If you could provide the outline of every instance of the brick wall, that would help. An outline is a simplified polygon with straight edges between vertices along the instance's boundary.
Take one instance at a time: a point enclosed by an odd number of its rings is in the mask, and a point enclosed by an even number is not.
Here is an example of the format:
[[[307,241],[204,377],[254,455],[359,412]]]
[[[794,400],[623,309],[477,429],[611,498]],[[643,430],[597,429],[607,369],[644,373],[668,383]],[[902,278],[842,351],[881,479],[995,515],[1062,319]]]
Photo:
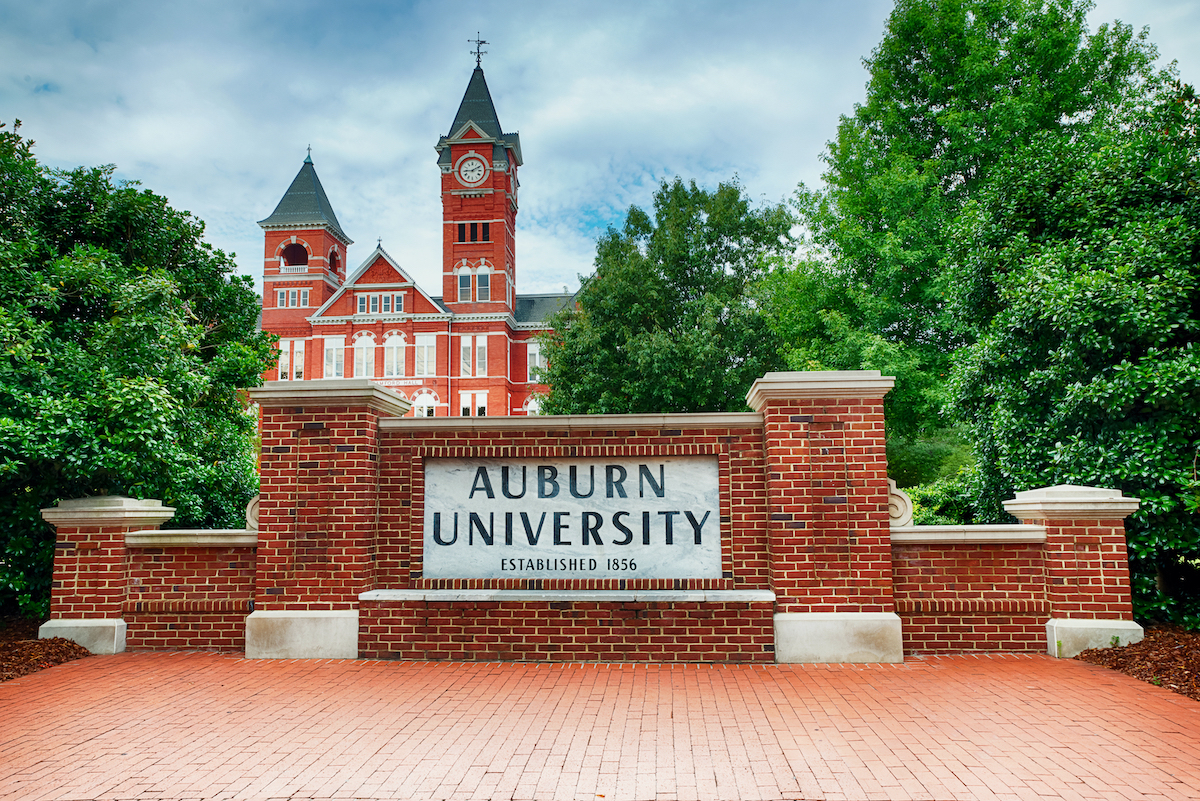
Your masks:
[[[950,653],[966,651],[1045,651],[1045,621],[1050,607],[1046,599],[1046,566],[1042,544],[1011,543],[1007,544],[956,544],[892,545],[894,605],[903,622],[905,653]]]
[[[882,394],[878,399],[838,399],[768,400],[763,409],[768,474],[773,580],[779,612],[891,612],[891,572]]]
[[[256,564],[256,549],[252,547],[188,547],[130,547],[128,551],[127,584],[122,614],[127,624],[127,647],[133,650],[158,649],[197,649],[241,652],[245,646],[245,617],[252,609]]]
[[[510,427],[487,428],[488,422],[475,421],[460,428],[423,427],[420,420],[383,430],[379,530],[375,551],[375,587],[398,589],[769,589],[769,560],[767,556],[764,467],[760,426],[706,426],[674,429],[601,427],[591,428],[555,428],[537,418],[526,418],[517,432]],[[421,578],[424,477],[425,458],[620,458],[681,456],[716,455],[721,482],[721,520],[723,531],[722,578],[666,580],[638,579],[573,580],[513,579],[450,580]]]
[[[260,522],[255,609],[355,609],[359,593],[371,587],[371,547],[378,519],[378,413],[366,405],[281,408],[263,408]]]
[[[1049,519],[1045,521],[1047,532],[1046,551],[1047,595],[1053,618],[1099,618],[1132,619],[1132,610],[1126,544],[1123,519]]]
[[[408,404],[367,381],[281,382],[258,393],[262,409],[262,493],[257,538],[233,531],[223,545],[167,547],[127,532],[154,528],[172,515],[157,502],[115,498],[67,501],[43,513],[57,528],[52,615],[57,618],[125,618],[129,648],[244,649],[246,618],[251,611],[359,610],[359,651],[362,656],[405,659],[768,662],[773,660],[775,613],[893,613],[900,616],[906,653],[1043,649],[1047,618],[1130,619],[1131,612],[1122,516],[1138,503],[1107,490],[1063,486],[1019,493],[1009,511],[1040,523],[996,540],[978,528],[953,541],[929,532],[894,536],[889,524],[882,399],[890,380],[856,373],[795,378],[795,374],[769,374],[748,399],[758,413],[550,418],[403,418]],[[441,579],[423,577],[425,466],[428,459],[632,459],[708,456],[717,460],[722,546],[719,577],[679,579]],[[750,596],[621,600],[573,599],[564,594],[575,590],[749,592]],[[485,590],[480,602],[445,599],[439,591]],[[548,592],[544,601],[495,594],[511,590]],[[831,383],[859,394],[839,398]]]
[[[360,608],[360,657],[427,660],[734,662],[774,662],[773,603],[613,602],[367,602]]]

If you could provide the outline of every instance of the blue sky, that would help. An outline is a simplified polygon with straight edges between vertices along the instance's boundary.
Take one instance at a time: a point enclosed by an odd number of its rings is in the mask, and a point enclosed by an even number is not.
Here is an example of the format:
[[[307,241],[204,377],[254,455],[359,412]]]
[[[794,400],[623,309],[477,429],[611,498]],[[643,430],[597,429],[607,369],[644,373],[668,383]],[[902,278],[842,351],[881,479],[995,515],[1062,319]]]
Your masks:
[[[770,202],[787,198],[800,182],[819,184],[822,152],[842,115],[863,99],[866,74],[860,61],[877,44],[892,3],[882,0],[763,2],[395,2],[0,2],[0,122],[20,118],[42,162],[61,167],[113,163],[119,177],[136,180],[205,220],[212,244],[236,253],[240,271],[261,279],[262,235],[255,222],[269,215],[312,145],[314,163],[345,231],[355,240],[349,259],[354,266],[370,252],[377,238],[428,289],[440,287],[440,204],[434,143],[449,127],[474,65],[468,42],[478,30],[489,43],[483,64],[503,127],[521,132],[523,150],[517,260],[519,292],[558,291],[591,270],[595,239],[632,204],[647,206],[659,181],[677,175],[709,187],[736,175],[751,196]],[[1184,80],[1200,83],[1200,5],[1192,0],[1101,0],[1089,19],[1148,26],[1164,62],[1177,60]]]

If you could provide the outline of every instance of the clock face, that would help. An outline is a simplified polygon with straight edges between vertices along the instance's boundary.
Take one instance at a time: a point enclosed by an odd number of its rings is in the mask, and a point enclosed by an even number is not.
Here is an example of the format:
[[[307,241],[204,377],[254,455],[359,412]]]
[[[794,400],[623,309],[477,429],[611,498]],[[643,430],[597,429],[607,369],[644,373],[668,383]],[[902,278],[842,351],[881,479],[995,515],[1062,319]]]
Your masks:
[[[468,158],[459,163],[459,176],[461,181],[468,184],[474,184],[479,182],[484,178],[486,171],[486,166],[484,162],[477,158]]]

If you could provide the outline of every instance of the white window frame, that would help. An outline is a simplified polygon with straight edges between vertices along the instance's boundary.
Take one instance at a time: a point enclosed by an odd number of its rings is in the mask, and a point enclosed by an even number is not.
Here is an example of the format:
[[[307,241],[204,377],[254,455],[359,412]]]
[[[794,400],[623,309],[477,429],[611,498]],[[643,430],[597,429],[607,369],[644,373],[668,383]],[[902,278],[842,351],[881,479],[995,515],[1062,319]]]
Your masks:
[[[484,335],[475,336],[475,375],[479,377],[483,377],[487,376],[487,365],[488,337]]]
[[[414,361],[414,376],[435,376],[437,365],[437,336],[433,334],[415,334],[414,339],[415,356]]]
[[[458,302],[470,302],[471,298],[471,273],[465,270],[459,273],[457,280],[457,296]]]
[[[490,274],[481,271],[476,277],[476,299],[480,302],[490,301],[491,297],[490,286]]]
[[[305,360],[305,340],[293,340],[292,345],[293,352],[292,359],[292,380],[304,380]]]
[[[432,393],[428,391],[415,393],[412,400],[415,417],[431,417],[435,416],[434,410],[437,403],[437,397]]]
[[[472,376],[473,357],[472,337],[467,335],[460,336],[460,375],[465,376]]]
[[[545,358],[541,351],[540,343],[534,342],[528,342],[526,346],[527,350],[527,383],[540,383],[540,380],[534,377],[534,372],[539,369],[543,370],[548,366]]]
[[[345,342],[345,337],[324,337],[324,362],[323,379],[344,378]]]
[[[354,358],[353,373],[354,377],[375,378],[375,352],[376,344],[373,336],[368,334],[358,337],[354,342]]]
[[[383,375],[386,379],[405,376],[405,337],[400,334],[391,333],[385,336],[383,343],[383,352],[384,358]]]

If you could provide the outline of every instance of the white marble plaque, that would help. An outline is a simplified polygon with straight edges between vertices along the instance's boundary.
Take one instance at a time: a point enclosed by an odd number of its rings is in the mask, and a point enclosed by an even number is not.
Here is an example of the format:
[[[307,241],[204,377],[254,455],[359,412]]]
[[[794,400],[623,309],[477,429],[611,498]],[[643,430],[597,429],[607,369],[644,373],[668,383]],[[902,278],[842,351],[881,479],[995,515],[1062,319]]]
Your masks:
[[[721,528],[719,505],[719,478],[717,456],[598,459],[427,459],[425,463],[424,578],[721,578]]]

